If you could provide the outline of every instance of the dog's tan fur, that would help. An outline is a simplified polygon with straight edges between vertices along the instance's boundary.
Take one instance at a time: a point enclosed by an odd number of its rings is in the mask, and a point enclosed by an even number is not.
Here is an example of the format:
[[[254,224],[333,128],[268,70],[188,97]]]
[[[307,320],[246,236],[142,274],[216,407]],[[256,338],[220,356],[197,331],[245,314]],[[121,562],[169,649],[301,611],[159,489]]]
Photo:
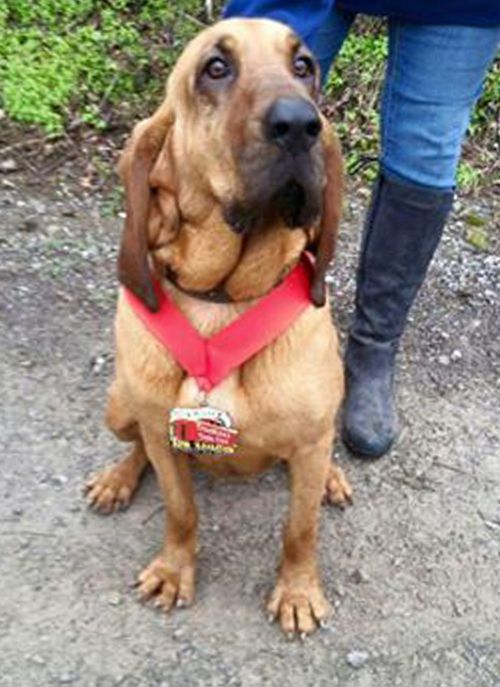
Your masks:
[[[245,195],[234,150],[254,145],[263,147],[260,121],[266,108],[278,95],[299,95],[313,102],[318,82],[303,83],[290,73],[290,53],[297,48],[297,40],[286,27],[271,21],[228,20],[202,32],[186,49],[170,77],[165,100],[157,113],[137,126],[119,165],[127,197],[127,218],[119,259],[120,279],[153,309],[156,305],[150,276],[163,277],[167,265],[183,289],[203,291],[223,286],[234,302],[222,305],[193,298],[163,279],[162,284],[196,328],[207,337],[215,333],[267,292],[295,263],[306,246],[316,246],[317,268],[312,289],[315,302],[322,303],[324,274],[333,250],[341,210],[342,178],[340,152],[336,137],[324,120],[320,143],[324,164],[325,187],[322,218],[315,225],[291,230],[277,217],[269,218],[264,230],[242,236],[232,231],[223,217],[226,204]],[[230,412],[240,432],[240,445],[234,457],[200,457],[202,465],[221,474],[254,474],[283,459],[291,475],[291,500],[277,585],[267,608],[287,633],[310,633],[329,613],[316,568],[315,554],[318,513],[325,490],[331,501],[343,506],[352,492],[341,471],[330,462],[335,416],[343,396],[343,375],[337,337],[327,307],[309,307],[285,334],[227,378],[208,395],[209,404]],[[199,391],[194,383],[140,321],[121,293],[116,316],[116,376],[108,395],[107,424],[120,439],[134,443],[128,457],[89,480],[89,501],[104,513],[129,503],[147,463],[153,464],[165,501],[167,531],[159,554],[138,578],[141,597],[154,596],[164,609],[192,602],[194,591],[197,516],[190,470],[193,458],[171,452],[167,439],[167,413],[174,406],[198,406]],[[196,93],[196,73],[201,57],[222,39],[239,61],[238,80],[229,93]]]

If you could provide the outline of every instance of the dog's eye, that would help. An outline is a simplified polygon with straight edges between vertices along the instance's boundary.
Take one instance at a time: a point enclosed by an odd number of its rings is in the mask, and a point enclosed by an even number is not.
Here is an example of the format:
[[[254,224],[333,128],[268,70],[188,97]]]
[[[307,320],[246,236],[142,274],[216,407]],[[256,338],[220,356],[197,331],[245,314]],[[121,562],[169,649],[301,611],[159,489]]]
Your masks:
[[[312,59],[307,56],[302,55],[297,57],[296,57],[293,63],[293,68],[295,76],[302,79],[307,78],[314,75],[314,64]]]
[[[222,79],[230,75],[231,71],[230,65],[221,57],[214,57],[209,60],[204,69],[204,73],[210,78],[215,80]]]

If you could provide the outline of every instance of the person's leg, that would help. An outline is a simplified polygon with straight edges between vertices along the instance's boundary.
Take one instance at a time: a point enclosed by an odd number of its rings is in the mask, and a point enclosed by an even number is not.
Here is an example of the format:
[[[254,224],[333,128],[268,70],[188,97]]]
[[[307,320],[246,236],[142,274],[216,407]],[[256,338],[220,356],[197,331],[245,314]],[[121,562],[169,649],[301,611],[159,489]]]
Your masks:
[[[252,0],[229,0],[224,6],[222,14],[223,18],[243,17],[252,18],[264,18],[273,19],[289,25],[306,43],[309,38],[315,34],[331,12],[335,0],[316,0],[312,2],[307,0]]]
[[[390,21],[389,55],[382,106],[381,149],[381,170],[374,189],[365,227],[357,279],[356,308],[346,353],[347,393],[343,421],[343,438],[355,453],[371,457],[380,456],[388,450],[396,435],[396,415],[393,397],[394,360],[410,307],[424,279],[429,263],[438,244],[452,203],[456,170],[463,138],[487,68],[494,56],[500,35],[500,28],[477,28],[453,26],[426,26]]]
[[[322,81],[322,86],[326,82],[330,68],[348,34],[351,26],[356,16],[355,14],[338,9],[334,7],[330,12],[316,32],[304,39],[320,64]]]

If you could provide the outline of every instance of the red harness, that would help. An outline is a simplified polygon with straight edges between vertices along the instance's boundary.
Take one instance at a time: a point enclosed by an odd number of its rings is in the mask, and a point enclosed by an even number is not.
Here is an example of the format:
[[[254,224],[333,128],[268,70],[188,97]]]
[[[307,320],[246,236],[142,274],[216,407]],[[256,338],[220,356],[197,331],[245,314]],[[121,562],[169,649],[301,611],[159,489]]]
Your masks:
[[[130,290],[125,290],[129,303],[147,328],[168,350],[182,368],[195,379],[200,390],[209,392],[233,371],[281,335],[311,303],[310,293],[311,265],[307,258],[303,258],[281,283],[235,320],[210,338],[203,337],[156,282],[155,289],[159,304],[158,312],[152,313]]]

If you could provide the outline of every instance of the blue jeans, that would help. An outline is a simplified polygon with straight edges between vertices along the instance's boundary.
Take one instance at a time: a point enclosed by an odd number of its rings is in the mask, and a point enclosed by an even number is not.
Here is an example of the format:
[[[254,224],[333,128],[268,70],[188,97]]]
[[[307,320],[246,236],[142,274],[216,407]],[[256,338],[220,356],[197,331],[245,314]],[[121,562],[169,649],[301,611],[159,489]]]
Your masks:
[[[462,144],[473,107],[480,94],[483,81],[488,68],[495,55],[500,37],[500,27],[486,28],[461,26],[423,25],[388,19],[389,53],[381,105],[381,167],[386,176],[426,187],[451,190],[455,184],[455,177]],[[356,15],[334,9],[318,31],[307,40],[319,61],[325,79]]]

